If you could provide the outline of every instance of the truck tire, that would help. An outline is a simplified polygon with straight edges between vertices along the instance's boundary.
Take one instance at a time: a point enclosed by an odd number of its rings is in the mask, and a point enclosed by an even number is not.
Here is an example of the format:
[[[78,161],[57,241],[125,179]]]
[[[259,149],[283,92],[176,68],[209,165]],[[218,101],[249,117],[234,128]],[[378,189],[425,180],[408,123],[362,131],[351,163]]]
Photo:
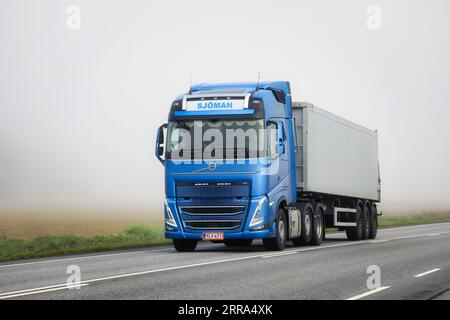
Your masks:
[[[363,213],[362,218],[363,216],[362,222],[363,226],[362,231],[362,235],[361,239],[363,240],[367,240],[369,238],[370,228],[370,221],[371,217],[370,210],[370,202],[366,201],[364,204]]]
[[[225,246],[230,247],[244,247],[251,246],[252,243],[252,239],[230,239],[224,241]]]
[[[324,223],[322,209],[318,207],[315,214],[314,215],[313,224],[313,228],[311,236],[310,245],[320,245],[322,242],[324,230]]]
[[[355,218],[356,226],[357,227],[347,227],[346,229],[346,233],[348,240],[353,241],[358,241],[362,239],[363,227],[363,220],[362,222],[363,216],[363,210],[360,204],[358,204],[356,208]]]
[[[276,236],[275,238],[269,238],[263,239],[263,245],[266,251],[280,251],[285,248],[287,228],[286,217],[283,209],[279,208],[277,216],[275,220]]]
[[[178,252],[190,252],[194,251],[197,245],[197,240],[183,239],[173,239],[173,244],[175,248]]]
[[[377,234],[378,224],[378,218],[377,209],[375,203],[372,203],[370,213],[370,224],[369,239],[375,239]]]
[[[313,210],[312,206],[309,203],[305,205],[303,212],[301,215],[301,234],[299,238],[296,238],[292,240],[295,246],[306,245],[310,243],[312,235],[313,229]]]

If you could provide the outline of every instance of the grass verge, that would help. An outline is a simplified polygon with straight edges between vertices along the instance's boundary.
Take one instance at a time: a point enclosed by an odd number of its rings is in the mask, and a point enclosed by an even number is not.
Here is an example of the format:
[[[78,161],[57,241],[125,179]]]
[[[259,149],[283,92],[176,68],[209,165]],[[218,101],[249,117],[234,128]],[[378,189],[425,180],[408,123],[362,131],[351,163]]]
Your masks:
[[[83,253],[129,248],[135,248],[159,245],[168,244],[168,240],[164,238],[164,231],[153,227],[141,225],[129,228],[118,234],[107,235],[87,236],[68,235],[66,236],[51,236],[39,237],[31,239],[10,239],[4,236],[0,236],[0,261],[14,260],[39,257]]]
[[[393,215],[383,215],[379,217],[379,224],[380,228],[385,228],[402,226],[424,224],[450,222],[450,213],[428,213],[430,214],[401,216]]]

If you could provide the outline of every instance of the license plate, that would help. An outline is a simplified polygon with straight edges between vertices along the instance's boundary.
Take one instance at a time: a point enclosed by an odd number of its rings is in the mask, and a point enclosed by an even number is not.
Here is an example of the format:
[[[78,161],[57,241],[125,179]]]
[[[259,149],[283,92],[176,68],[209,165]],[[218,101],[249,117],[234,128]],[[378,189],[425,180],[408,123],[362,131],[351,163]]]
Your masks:
[[[202,235],[202,240],[224,240],[224,233],[222,232],[203,232]]]

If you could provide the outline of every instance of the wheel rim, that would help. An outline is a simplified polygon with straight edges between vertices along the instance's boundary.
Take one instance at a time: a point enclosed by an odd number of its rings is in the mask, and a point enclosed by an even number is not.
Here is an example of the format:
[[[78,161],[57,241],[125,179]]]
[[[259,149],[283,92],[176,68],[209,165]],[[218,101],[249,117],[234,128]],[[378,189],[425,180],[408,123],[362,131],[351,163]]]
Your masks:
[[[322,233],[322,220],[320,216],[321,215],[318,215],[317,220],[317,229],[316,233],[319,238],[321,237]]]
[[[280,238],[283,242],[285,238],[285,227],[284,222],[281,218],[279,221],[279,232]]]
[[[305,227],[306,235],[309,235],[310,234],[311,224],[310,216],[311,215],[307,214],[305,216]]]

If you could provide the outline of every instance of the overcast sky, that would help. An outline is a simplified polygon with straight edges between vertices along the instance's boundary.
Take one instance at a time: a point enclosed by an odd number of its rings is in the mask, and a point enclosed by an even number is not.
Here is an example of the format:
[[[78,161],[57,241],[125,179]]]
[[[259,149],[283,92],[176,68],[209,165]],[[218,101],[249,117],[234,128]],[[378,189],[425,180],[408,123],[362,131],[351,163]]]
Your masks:
[[[163,168],[153,154],[156,129],[166,118],[172,98],[188,89],[191,77],[194,82],[212,82],[255,81],[260,70],[262,80],[290,80],[295,101],[307,101],[370,128],[379,130],[380,161],[382,178],[382,204],[385,209],[435,209],[450,208],[450,18],[450,2],[446,0],[400,0],[378,1],[353,0],[269,1],[64,1],[0,0],[0,211],[55,210],[145,210],[160,214],[163,196]],[[77,26],[66,8],[76,4],[81,10],[80,29],[71,29]],[[374,20],[373,11],[366,12],[371,4],[381,9],[381,20]],[[379,22],[380,29],[372,29]]]

